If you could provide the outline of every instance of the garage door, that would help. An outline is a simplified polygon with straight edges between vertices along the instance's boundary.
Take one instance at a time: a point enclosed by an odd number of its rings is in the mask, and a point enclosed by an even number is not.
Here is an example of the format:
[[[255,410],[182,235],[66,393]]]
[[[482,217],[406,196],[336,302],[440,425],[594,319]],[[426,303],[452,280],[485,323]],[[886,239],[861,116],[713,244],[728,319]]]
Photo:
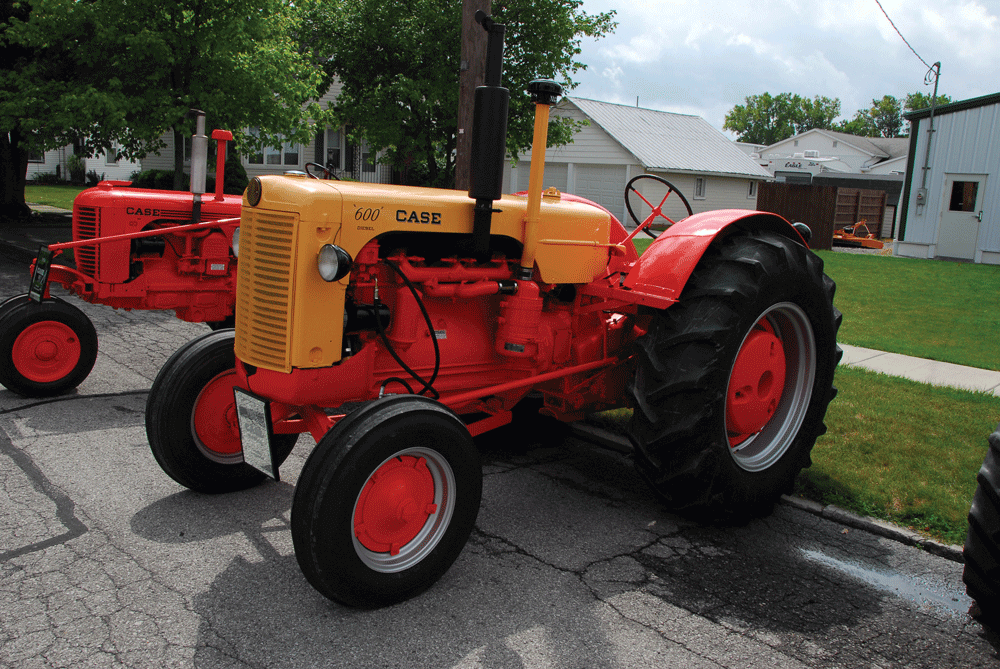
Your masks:
[[[616,166],[579,165],[575,166],[576,195],[589,199],[602,205],[620,218],[624,205],[623,195],[626,183],[626,166]]]
[[[564,163],[546,163],[543,182],[543,190],[553,186],[562,192],[567,192],[568,165]],[[514,192],[527,191],[528,189],[530,176],[530,161],[520,161],[516,170],[517,176],[517,183]]]

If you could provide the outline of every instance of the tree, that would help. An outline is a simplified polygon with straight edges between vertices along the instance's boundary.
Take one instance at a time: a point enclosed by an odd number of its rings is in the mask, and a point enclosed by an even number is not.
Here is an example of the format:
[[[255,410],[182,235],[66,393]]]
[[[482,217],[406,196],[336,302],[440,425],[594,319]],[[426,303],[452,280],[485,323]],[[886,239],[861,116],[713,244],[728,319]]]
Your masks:
[[[840,99],[817,96],[811,99],[790,93],[783,93],[773,96],[766,92],[760,95],[753,95],[745,98],[745,105],[735,105],[726,116],[723,129],[737,132],[737,141],[769,145],[814,128],[828,129],[833,127],[833,121],[840,113]]]
[[[869,109],[863,109],[857,111],[852,119],[848,121],[842,121],[834,126],[835,130],[848,134],[866,137],[879,136]]]
[[[454,158],[456,142],[461,42],[461,3],[450,0],[415,0],[402,7],[382,0],[346,0],[337,8],[327,8],[321,18],[328,40],[327,75],[338,77],[343,87],[334,110],[339,121],[351,127],[356,139],[365,139],[373,152],[386,151],[384,160],[406,174],[409,183],[447,187],[454,183]],[[513,0],[493,3],[493,19],[507,26],[503,84],[512,92],[507,147],[513,157],[531,145],[531,106],[524,90],[531,79],[542,78],[560,79],[566,89],[574,87],[571,75],[586,66],[576,60],[582,35],[599,38],[614,28],[613,12],[591,15],[581,10],[582,0]],[[552,119],[549,137],[550,146],[569,141],[576,126],[567,119]]]
[[[930,108],[932,105],[932,96],[919,91],[915,93],[907,94],[904,104],[904,110],[909,111],[913,111]],[[951,98],[946,95],[940,94],[936,97],[935,106],[941,106],[952,102]]]
[[[205,110],[210,125],[234,130],[239,150],[246,151],[265,145],[279,145],[284,138],[304,142],[310,134],[310,119],[323,121],[327,115],[311,100],[319,97],[322,71],[295,37],[301,11],[311,0],[292,4],[283,0],[178,0],[168,3],[146,0],[117,1],[33,0],[30,5],[6,2],[0,44],[5,54],[0,109],[0,133],[8,137],[3,173],[20,173],[20,183],[4,196],[24,213],[23,185],[28,153],[74,143],[88,156],[119,144],[121,154],[134,160],[163,147],[162,133],[174,131],[175,189],[183,184],[184,139],[193,129],[190,108]],[[260,128],[256,135],[242,132],[249,127]]]

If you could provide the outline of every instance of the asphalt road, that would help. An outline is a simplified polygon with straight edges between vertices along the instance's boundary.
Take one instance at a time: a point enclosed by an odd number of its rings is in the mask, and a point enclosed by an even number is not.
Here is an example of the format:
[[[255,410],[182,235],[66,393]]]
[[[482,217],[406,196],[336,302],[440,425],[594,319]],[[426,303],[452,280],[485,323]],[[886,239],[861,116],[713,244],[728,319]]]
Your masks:
[[[159,470],[148,449],[143,424],[145,397],[159,368],[172,351],[207,328],[153,312],[124,312],[80,303],[99,331],[100,353],[93,375],[75,393],[50,401],[26,400],[0,388],[0,666],[13,667],[963,667],[997,666],[997,656],[968,615],[960,564],[784,505],[768,518],[737,528],[700,525],[667,513],[635,473],[628,456],[553,431],[541,434],[505,433],[481,437],[485,477],[483,501],[473,537],[451,570],[427,593],[400,605],[372,612],[346,609],[325,599],[309,586],[297,567],[288,530],[293,488],[312,441],[304,435],[282,470],[282,481],[231,495],[205,496],[182,489]],[[0,298],[24,291],[24,265],[0,258]]]

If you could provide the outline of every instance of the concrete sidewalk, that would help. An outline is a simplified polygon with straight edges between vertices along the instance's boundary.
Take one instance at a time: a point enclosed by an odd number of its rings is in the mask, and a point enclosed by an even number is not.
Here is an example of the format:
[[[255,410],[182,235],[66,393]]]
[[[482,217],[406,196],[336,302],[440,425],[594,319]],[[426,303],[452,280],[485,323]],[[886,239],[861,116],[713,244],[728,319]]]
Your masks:
[[[906,378],[926,384],[989,392],[996,396],[1000,396],[1000,372],[874,350],[845,344],[840,344],[845,353],[840,364],[852,367],[858,367],[893,376]]]

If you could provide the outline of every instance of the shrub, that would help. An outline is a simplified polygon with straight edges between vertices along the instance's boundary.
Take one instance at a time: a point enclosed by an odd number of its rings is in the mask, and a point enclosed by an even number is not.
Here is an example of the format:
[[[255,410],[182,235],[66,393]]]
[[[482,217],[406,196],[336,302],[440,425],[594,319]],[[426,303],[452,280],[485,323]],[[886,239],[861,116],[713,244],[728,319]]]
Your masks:
[[[87,180],[87,185],[91,187],[96,186],[99,182],[104,180],[106,173],[102,173],[98,175],[95,170],[88,171],[86,176]]]
[[[40,185],[55,185],[63,183],[62,179],[54,171],[49,173],[37,173],[32,176],[32,183]]]
[[[225,172],[223,192],[227,194],[241,195],[247,187],[249,179],[245,169],[242,164],[238,156],[235,152],[230,152],[225,163]]]
[[[70,182],[74,184],[81,185],[85,183],[85,172],[86,168],[84,159],[80,156],[76,154],[72,154],[67,159],[67,169],[70,175]]]
[[[163,190],[172,190],[174,174],[173,170],[161,170],[151,169],[133,173],[130,177],[133,187],[139,188]]]

